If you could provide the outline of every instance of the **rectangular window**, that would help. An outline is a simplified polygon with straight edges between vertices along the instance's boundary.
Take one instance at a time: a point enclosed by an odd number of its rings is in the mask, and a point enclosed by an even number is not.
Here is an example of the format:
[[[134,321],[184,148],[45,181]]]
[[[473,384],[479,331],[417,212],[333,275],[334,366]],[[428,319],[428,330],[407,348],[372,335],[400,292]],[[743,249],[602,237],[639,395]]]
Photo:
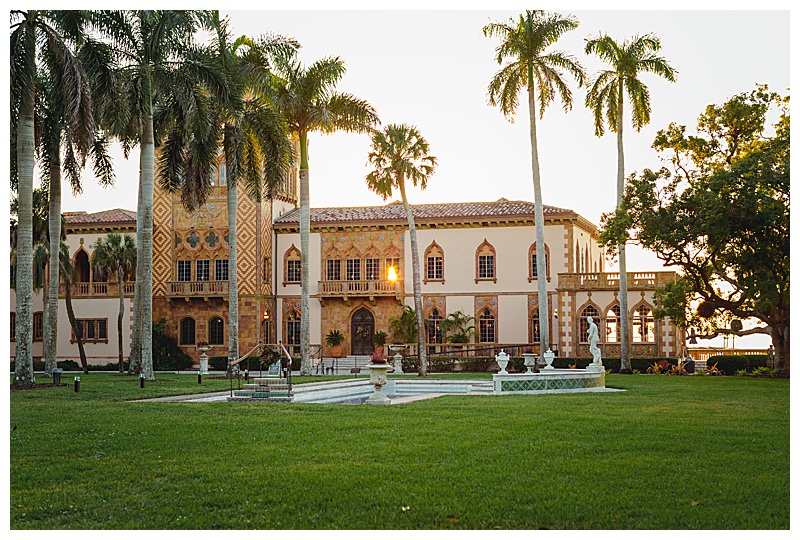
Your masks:
[[[331,281],[341,281],[341,259],[328,259],[326,262],[326,280]]]
[[[15,341],[16,337],[16,316],[15,312],[11,312],[10,315],[10,341]]]
[[[269,282],[269,258],[265,257],[263,258],[262,271],[262,281],[265,282]]]
[[[287,278],[287,282],[301,282],[301,260],[290,260],[292,259],[286,261],[287,267],[286,272]]]
[[[300,320],[292,319],[287,321],[286,326],[287,333],[286,340],[287,344],[296,345],[300,345]]]
[[[43,312],[35,312],[33,315],[33,341],[43,341]]]
[[[177,281],[191,281],[191,260],[177,260]]]
[[[381,279],[380,268],[380,259],[374,258],[365,259],[365,279],[370,280],[377,280]]]
[[[440,256],[429,256],[427,259],[427,280],[443,280],[443,258]]]
[[[537,279],[538,277],[537,260],[537,256],[534,252],[531,257],[531,279]],[[547,269],[548,262],[547,258],[547,254],[545,254],[545,268]]]
[[[398,280],[400,277],[399,258],[386,258],[385,260],[386,276],[384,276],[388,279],[389,268],[394,267]]]
[[[108,336],[107,319],[77,319],[76,323],[82,334],[82,342],[89,343],[108,342]],[[75,343],[76,339],[74,330],[71,334],[71,342]]]
[[[495,276],[494,255],[479,255],[479,266],[478,279],[493,279]]]
[[[219,165],[219,185],[222,186],[226,186],[227,184],[227,175],[226,164],[224,163]]]
[[[228,259],[216,259],[215,262],[215,281],[226,281],[229,279],[229,275],[228,271],[229,269],[228,265],[229,263]]]
[[[480,342],[485,343],[491,343],[495,342],[495,320],[493,316],[488,316],[484,317],[481,317],[479,321],[479,338]]]
[[[196,281],[208,281],[210,278],[210,261],[206,259],[204,260],[196,260]]]
[[[361,259],[346,259],[346,280],[353,281],[361,280]]]

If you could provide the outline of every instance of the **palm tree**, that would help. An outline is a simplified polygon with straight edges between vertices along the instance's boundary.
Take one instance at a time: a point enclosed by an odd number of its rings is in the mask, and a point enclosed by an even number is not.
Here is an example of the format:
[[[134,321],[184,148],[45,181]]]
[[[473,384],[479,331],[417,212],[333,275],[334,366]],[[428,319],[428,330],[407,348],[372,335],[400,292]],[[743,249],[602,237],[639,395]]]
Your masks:
[[[389,328],[394,338],[399,340],[403,343],[417,342],[418,332],[418,322],[415,310],[406,305],[403,309],[401,316],[390,318],[389,323]]]
[[[119,371],[121,374],[124,368],[123,355],[123,343],[122,339],[123,331],[124,299],[125,278],[134,272],[136,267],[136,248],[134,240],[129,234],[121,235],[117,233],[109,233],[105,240],[101,238],[96,241],[92,257],[92,265],[102,272],[109,274],[116,272],[119,291],[119,309],[117,325],[118,335]]]
[[[290,130],[299,138],[300,160],[300,232],[301,254],[301,374],[311,375],[311,366],[309,354],[310,327],[309,310],[309,286],[310,282],[309,259],[310,218],[309,195],[308,136],[310,132],[319,131],[328,133],[339,131],[364,133],[380,122],[371,104],[349,94],[336,92],[335,87],[346,71],[343,61],[336,57],[319,59],[306,69],[294,58],[276,58],[276,73],[278,77],[273,83],[272,98],[288,123]]]
[[[227,202],[229,258],[229,351],[229,365],[238,359],[237,211],[239,182],[243,181],[249,197],[258,202],[288,174],[294,156],[285,120],[263,94],[270,82],[269,64],[274,55],[293,55],[299,46],[295,41],[280,37],[264,37],[257,41],[243,35],[232,41],[228,26],[228,19],[219,19],[219,11],[212,11],[210,19],[214,34],[210,45],[200,53],[226,75],[230,83],[230,92],[224,98],[210,101],[208,114],[200,124],[209,126],[212,134],[221,134],[227,181]],[[219,150],[218,140],[212,136],[198,137],[196,133],[184,133],[184,122],[174,122],[161,157],[161,185],[170,190],[181,189],[183,203],[190,211],[205,203],[211,185],[199,174],[183,176],[179,173],[187,168],[186,157],[199,172],[208,170]],[[182,116],[178,110],[176,116],[179,120]]]
[[[461,309],[449,314],[442,322],[441,326],[442,332],[445,334],[447,343],[469,343],[472,336],[475,330],[474,322],[475,318],[466,314]]]
[[[540,119],[550,103],[559,95],[565,112],[571,108],[573,100],[571,91],[564,80],[562,70],[569,72],[581,86],[584,82],[585,76],[583,68],[572,56],[560,51],[547,51],[548,47],[557,41],[563,33],[578,27],[577,19],[538,10],[522,13],[516,22],[511,18],[505,23],[493,22],[482,28],[486,37],[499,37],[501,42],[496,49],[496,61],[502,66],[505,59],[509,61],[493,78],[488,86],[489,104],[498,106],[508,119],[512,121],[519,102],[519,94],[522,87],[527,87],[530,126],[531,160],[535,205],[535,233],[537,246],[544,246],[544,223],[536,124],[536,104],[538,99]],[[537,279],[539,314],[541,329],[540,352],[549,349],[549,324],[546,279]],[[537,276],[546,276],[545,256],[537,258]]]
[[[651,72],[672,82],[676,80],[677,73],[665,59],[654,54],[661,49],[660,39],[651,34],[636,36],[620,45],[609,36],[604,35],[586,40],[585,53],[596,55],[612,67],[598,73],[591,84],[585,100],[586,105],[594,115],[595,133],[598,137],[603,136],[607,121],[609,130],[617,133],[617,148],[618,156],[616,209],[621,205],[625,187],[623,139],[623,124],[624,101],[626,93],[631,107],[631,122],[636,132],[649,123],[651,110],[649,89],[637,78],[640,72]],[[625,243],[618,245],[619,252],[620,290],[619,294],[621,322],[621,373],[632,373],[630,361],[630,342]]]
[[[417,336],[420,376],[427,376],[427,366],[425,344],[426,336],[423,315],[419,255],[415,224],[412,210],[407,198],[405,186],[406,180],[410,180],[413,185],[425,189],[429,178],[434,172],[438,160],[429,154],[429,146],[416,127],[403,124],[390,124],[382,131],[373,132],[372,147],[368,157],[368,164],[375,169],[366,176],[367,187],[385,200],[391,196],[393,189],[399,189],[408,222],[412,261],[414,299],[417,324]]]
[[[208,17],[208,13],[200,11],[141,10],[137,11],[109,11],[97,12],[94,18],[97,30],[109,38],[119,60],[126,108],[108,112],[109,127],[120,140],[126,152],[138,144],[140,151],[140,198],[137,208],[137,261],[134,321],[134,335],[137,341],[132,346],[133,353],[139,351],[140,357],[131,356],[131,369],[144,374],[146,379],[153,380],[152,337],[152,299],[153,199],[155,172],[155,142],[160,136],[153,119],[160,105],[171,99],[188,111],[202,105],[197,89],[199,81],[213,94],[224,90],[224,82],[215,77],[215,72],[199,62],[191,62],[187,60],[194,32]],[[194,174],[208,175],[208,169]]]
[[[17,258],[18,267],[17,280],[16,354],[14,386],[29,386],[35,383],[32,353],[32,271],[33,257],[32,212],[33,174],[35,158],[35,144],[34,131],[37,85],[40,69],[59,82],[63,108],[61,116],[69,133],[92,132],[91,116],[81,113],[87,109],[88,94],[82,69],[74,51],[83,38],[86,11],[67,11],[13,10],[11,14],[11,82],[12,182],[19,195],[19,212]]]

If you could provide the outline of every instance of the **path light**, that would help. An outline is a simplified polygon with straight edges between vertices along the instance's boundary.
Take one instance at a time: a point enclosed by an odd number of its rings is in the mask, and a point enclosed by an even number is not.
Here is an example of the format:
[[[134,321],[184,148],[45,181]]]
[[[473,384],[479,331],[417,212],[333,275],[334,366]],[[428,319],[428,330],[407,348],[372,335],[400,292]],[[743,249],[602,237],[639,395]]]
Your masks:
[[[145,375],[146,374],[142,373],[140,375],[140,388],[145,388]]]
[[[74,390],[77,394],[80,390],[80,378],[81,377],[77,376],[75,377],[74,378]]]

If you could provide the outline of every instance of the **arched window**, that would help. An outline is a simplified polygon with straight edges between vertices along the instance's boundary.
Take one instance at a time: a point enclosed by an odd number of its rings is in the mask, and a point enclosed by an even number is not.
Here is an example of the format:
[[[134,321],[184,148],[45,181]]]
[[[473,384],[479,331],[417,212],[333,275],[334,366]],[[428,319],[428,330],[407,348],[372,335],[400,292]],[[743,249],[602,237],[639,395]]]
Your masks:
[[[537,261],[537,250],[536,243],[533,243],[529,249],[529,281],[531,281],[538,278]],[[551,275],[550,266],[550,252],[549,248],[545,243],[545,257],[546,277],[549,281]]]
[[[425,251],[425,262],[426,266],[424,282],[433,281],[439,281],[444,282],[444,261],[442,248],[434,241]]]
[[[496,340],[496,322],[494,314],[488,309],[486,309],[479,314],[479,341],[482,343],[494,343]]]
[[[196,323],[194,319],[190,317],[186,317],[180,320],[180,345],[195,345],[196,335]]]
[[[292,345],[300,345],[300,316],[298,312],[293,310],[288,316],[286,322],[286,343]]]
[[[485,239],[482,244],[477,248],[475,255],[475,261],[476,273],[475,282],[482,280],[490,280],[496,282],[496,252],[493,246]]]
[[[433,309],[428,319],[427,332],[427,343],[443,343],[441,324],[443,319],[438,309]]]
[[[293,245],[284,253],[284,283],[301,283],[301,252]]]
[[[209,320],[208,329],[208,341],[210,345],[224,345],[224,328],[225,324],[223,319],[220,317],[214,317]]]
[[[76,254],[74,260],[74,264],[77,275],[77,282],[82,283],[90,283],[90,264],[88,255],[85,250],[81,249]]]
[[[599,323],[599,311],[594,305],[588,305],[581,311],[580,318],[579,339],[581,343],[588,343],[588,327],[589,329],[588,317],[592,317],[595,324]]]
[[[610,307],[606,313],[605,328],[605,342],[610,343],[619,343],[621,338],[620,317],[620,306],[616,304]]]
[[[532,314],[530,321],[530,335],[531,343],[538,344],[541,340],[540,323],[540,319],[537,306],[537,308]]]
[[[651,343],[655,342],[655,330],[654,319],[650,308],[642,304],[634,311],[632,319],[633,328],[632,337],[632,341],[638,343]]]

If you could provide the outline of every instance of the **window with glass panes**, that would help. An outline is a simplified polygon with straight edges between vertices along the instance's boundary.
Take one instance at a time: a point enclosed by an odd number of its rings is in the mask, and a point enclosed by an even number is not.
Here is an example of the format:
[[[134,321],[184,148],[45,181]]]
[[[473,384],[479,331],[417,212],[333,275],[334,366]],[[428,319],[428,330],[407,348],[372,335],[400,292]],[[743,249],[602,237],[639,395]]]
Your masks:
[[[655,342],[655,332],[654,319],[651,310],[646,306],[640,305],[634,312],[632,320],[632,342],[648,343]]]
[[[620,318],[620,305],[614,305],[607,311],[605,324],[606,330],[606,337],[605,341],[609,343],[615,343],[620,342],[621,337]]]
[[[108,342],[107,325],[107,319],[78,319],[76,323],[81,332],[83,342]],[[70,339],[74,342],[76,338],[74,330]]]
[[[361,259],[346,259],[346,280],[354,281],[361,280]]]
[[[196,327],[196,323],[194,319],[190,317],[186,317],[180,320],[180,341],[181,345],[194,345],[196,337],[195,334]]]
[[[594,306],[588,305],[581,311],[579,325],[580,323],[579,336],[580,342],[584,343],[588,343],[588,330],[589,326],[588,317],[592,317],[594,323],[597,324],[599,321],[599,310]]]
[[[366,258],[365,261],[365,279],[370,280],[376,280],[381,279],[380,266],[380,259],[376,258]]]
[[[33,315],[33,341],[41,341],[43,338],[43,312],[35,312]]]
[[[296,311],[292,311],[289,315],[286,322],[286,344],[296,345],[300,344],[300,316]]]
[[[11,311],[10,316],[10,341],[15,341],[16,337],[16,313]]]
[[[228,259],[216,259],[215,262],[215,281],[226,281],[230,278],[228,272],[229,268],[228,266],[229,262]]]
[[[227,170],[226,165],[227,164],[223,163],[219,165],[219,186],[223,186],[227,185]]]
[[[224,320],[220,317],[214,317],[209,321],[208,330],[208,343],[211,345],[224,345]]]
[[[480,255],[478,262],[478,279],[491,279],[495,277],[495,272],[494,255]]]
[[[294,259],[290,259],[286,261],[287,268],[286,269],[287,282],[301,282],[301,260]]]
[[[441,324],[443,319],[438,309],[433,309],[428,319],[427,332],[427,343],[443,343]]]
[[[537,307],[531,318],[530,325],[531,323],[531,343],[538,343],[541,341],[540,332],[540,320]]]
[[[394,268],[398,278],[400,277],[399,258],[395,257],[385,258],[384,264],[385,262],[385,273],[384,278],[388,279],[389,268],[392,267]]]
[[[191,260],[177,260],[177,281],[191,281]]]
[[[495,316],[490,310],[486,309],[479,315],[479,341],[483,343],[491,343],[495,342],[496,331],[495,326]]]
[[[427,280],[443,280],[443,257],[438,255],[434,256],[427,256]]]
[[[538,279],[537,258],[537,254],[535,251],[531,256],[531,268],[530,275],[532,279]],[[545,262],[546,274],[548,271],[548,266],[549,262],[548,257],[546,252],[545,254]]]
[[[196,281],[208,281],[210,278],[210,261],[206,259],[201,260],[196,260]]]
[[[341,281],[341,259],[327,259],[326,264],[326,279],[329,281]]]

